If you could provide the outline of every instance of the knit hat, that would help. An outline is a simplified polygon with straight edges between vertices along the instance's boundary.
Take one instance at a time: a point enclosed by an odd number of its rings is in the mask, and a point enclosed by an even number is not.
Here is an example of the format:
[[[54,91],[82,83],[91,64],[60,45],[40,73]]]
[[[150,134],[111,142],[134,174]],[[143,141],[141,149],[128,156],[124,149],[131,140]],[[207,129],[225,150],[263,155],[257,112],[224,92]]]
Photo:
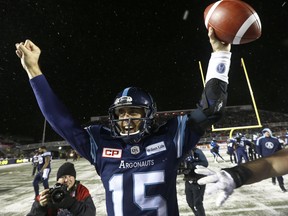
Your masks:
[[[59,167],[57,174],[57,176],[56,180],[58,181],[59,178],[66,175],[74,176],[76,179],[76,171],[74,167],[74,164],[69,162],[67,162],[63,164]]]
[[[264,128],[262,131],[263,135],[265,132],[269,132],[272,137],[272,131],[268,128]]]

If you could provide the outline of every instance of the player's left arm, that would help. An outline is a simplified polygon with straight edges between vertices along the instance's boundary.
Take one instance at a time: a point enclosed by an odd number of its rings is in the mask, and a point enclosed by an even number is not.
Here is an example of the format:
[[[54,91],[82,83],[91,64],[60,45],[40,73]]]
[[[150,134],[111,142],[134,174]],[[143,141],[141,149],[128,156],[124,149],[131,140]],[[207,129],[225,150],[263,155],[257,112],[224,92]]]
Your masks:
[[[199,133],[203,132],[205,129],[215,123],[221,119],[227,99],[228,74],[230,67],[231,51],[231,44],[225,44],[218,40],[215,36],[212,28],[209,28],[208,34],[213,51],[209,62],[208,69],[205,82],[205,87],[199,104],[197,109],[190,114],[188,123],[192,128],[194,130],[199,131]]]

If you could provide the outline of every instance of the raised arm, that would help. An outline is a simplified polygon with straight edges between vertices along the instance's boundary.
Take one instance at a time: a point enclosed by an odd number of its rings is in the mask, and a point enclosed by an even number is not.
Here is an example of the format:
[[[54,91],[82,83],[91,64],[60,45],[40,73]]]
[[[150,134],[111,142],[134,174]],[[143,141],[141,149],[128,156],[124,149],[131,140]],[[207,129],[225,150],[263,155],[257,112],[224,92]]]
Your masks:
[[[221,119],[224,108],[226,106],[227,96],[228,75],[230,67],[231,50],[231,45],[223,43],[215,37],[213,29],[210,26],[208,33],[208,35],[213,52],[212,52],[207,71],[205,82],[205,87],[199,104],[197,109],[191,113],[189,120],[192,129],[200,133],[204,131],[208,127],[215,123]]]
[[[49,85],[45,77],[42,73],[38,63],[41,52],[40,48],[31,41],[27,39],[25,42],[21,42],[16,44],[16,52],[17,56],[21,59],[21,63],[23,67],[27,73],[38,104],[44,116],[47,120],[56,133],[57,133],[62,137],[76,150],[84,157],[90,161],[91,161],[91,155],[86,150],[90,148],[89,142],[89,138],[88,134],[74,118],[70,114],[68,110],[55,94]]]

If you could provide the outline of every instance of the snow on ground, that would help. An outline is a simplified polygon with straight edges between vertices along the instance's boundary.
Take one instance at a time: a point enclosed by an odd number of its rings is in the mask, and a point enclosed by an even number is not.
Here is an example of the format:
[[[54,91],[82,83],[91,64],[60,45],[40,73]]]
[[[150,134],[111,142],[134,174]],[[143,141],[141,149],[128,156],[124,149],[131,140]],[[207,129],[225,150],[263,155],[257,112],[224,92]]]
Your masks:
[[[204,204],[207,216],[275,216],[288,216],[288,193],[283,193],[277,185],[272,185],[270,178],[261,182],[255,184],[244,186],[236,190],[224,204],[222,207],[218,208],[214,205],[217,194],[211,195],[205,195],[204,200]],[[34,194],[32,183],[33,177],[31,176],[32,170],[32,166],[29,162],[25,164],[0,166],[0,178],[1,182],[0,189],[0,216],[25,216],[29,211],[33,202]],[[97,209],[97,216],[106,216],[105,199],[105,194],[100,179],[97,175],[95,169],[85,159],[81,159],[75,162],[74,161],[77,173],[77,179],[81,181],[90,190]],[[185,198],[183,177],[179,175],[177,183],[179,207],[181,216],[194,215],[188,206]],[[225,158],[225,162],[214,163],[212,156],[209,151],[205,151],[211,169],[229,167],[233,166],[230,161],[223,148],[222,156]],[[66,161],[62,160],[53,160],[52,165],[52,170],[49,181],[50,187],[55,183],[56,172],[59,166]],[[288,176],[284,176],[284,181],[287,189],[288,187]]]

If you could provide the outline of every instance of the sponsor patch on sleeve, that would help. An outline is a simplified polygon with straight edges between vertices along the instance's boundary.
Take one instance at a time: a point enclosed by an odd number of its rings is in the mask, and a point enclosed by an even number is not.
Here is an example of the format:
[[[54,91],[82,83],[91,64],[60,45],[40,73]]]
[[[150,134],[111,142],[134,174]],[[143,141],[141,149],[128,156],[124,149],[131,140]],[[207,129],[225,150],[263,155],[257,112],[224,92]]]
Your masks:
[[[103,148],[103,150],[102,157],[115,158],[121,158],[122,156],[122,149],[107,148]]]

